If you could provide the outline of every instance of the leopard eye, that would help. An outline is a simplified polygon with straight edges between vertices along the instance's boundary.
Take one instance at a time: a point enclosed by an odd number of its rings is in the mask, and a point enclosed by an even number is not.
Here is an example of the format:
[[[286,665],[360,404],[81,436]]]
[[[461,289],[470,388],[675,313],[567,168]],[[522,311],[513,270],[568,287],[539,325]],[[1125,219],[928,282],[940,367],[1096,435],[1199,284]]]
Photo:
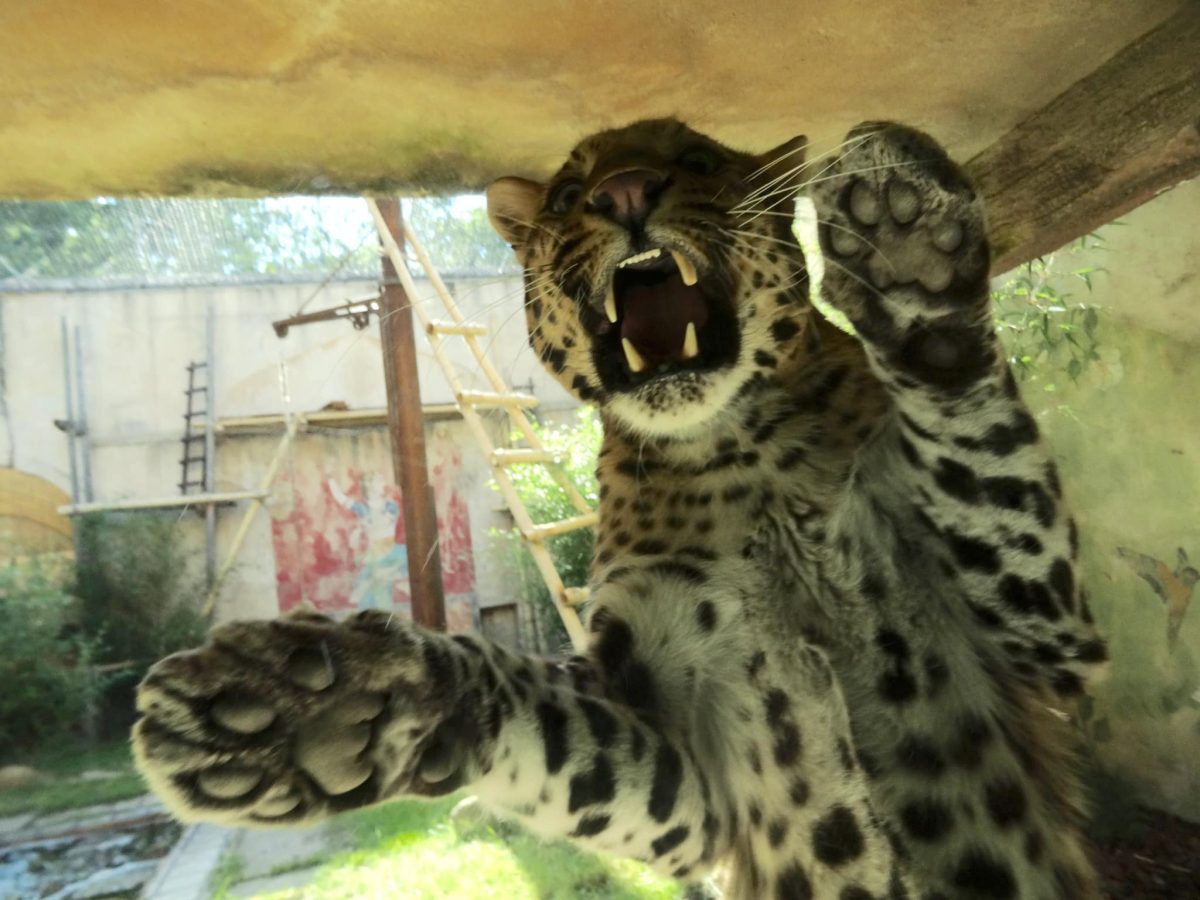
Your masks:
[[[700,175],[710,175],[716,172],[722,165],[724,161],[716,151],[706,147],[695,147],[684,152],[677,160],[678,164],[687,171]]]
[[[582,195],[583,186],[580,181],[571,179],[560,183],[551,190],[547,205],[548,210],[556,215],[566,215],[578,202]]]

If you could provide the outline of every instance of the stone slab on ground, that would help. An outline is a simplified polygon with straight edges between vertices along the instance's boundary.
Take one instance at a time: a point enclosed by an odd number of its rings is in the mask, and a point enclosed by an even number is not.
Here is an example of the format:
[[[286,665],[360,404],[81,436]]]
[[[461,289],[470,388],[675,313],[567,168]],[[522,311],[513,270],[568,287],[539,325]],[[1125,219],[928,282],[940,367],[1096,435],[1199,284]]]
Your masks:
[[[311,884],[320,870],[319,865],[306,868],[299,869],[276,875],[251,879],[238,883],[227,892],[230,897],[245,898],[252,898],[291,889],[299,889]]]
[[[247,881],[311,866],[330,857],[345,846],[345,840],[327,822],[311,826],[283,829],[242,829],[237,832],[229,849],[229,853],[236,853],[244,862],[243,877]]]
[[[197,824],[189,827],[167,857],[163,859],[153,877],[142,891],[144,900],[209,900],[211,893],[210,885],[212,874],[237,831],[209,824]]]

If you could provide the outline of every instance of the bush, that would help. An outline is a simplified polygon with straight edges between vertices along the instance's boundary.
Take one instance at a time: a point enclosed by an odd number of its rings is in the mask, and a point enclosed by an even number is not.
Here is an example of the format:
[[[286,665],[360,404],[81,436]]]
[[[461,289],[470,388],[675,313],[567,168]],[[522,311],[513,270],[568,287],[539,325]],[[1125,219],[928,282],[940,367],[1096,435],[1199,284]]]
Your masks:
[[[602,435],[599,418],[591,408],[584,406],[576,412],[576,425],[549,426],[534,424],[546,448],[562,457],[565,473],[594,507],[598,501],[598,485],[595,478],[595,468]],[[535,619],[534,628],[539,649],[555,651],[570,647],[570,642],[558,612],[536,567],[517,531],[493,531],[493,539],[522,586],[522,592]],[[509,470],[513,485],[535,523],[559,521],[579,514],[544,466],[520,466]],[[595,539],[591,529],[575,531],[550,539],[547,546],[565,586],[582,586],[588,583]]]
[[[93,664],[100,650],[97,642],[72,629],[77,615],[77,601],[37,571],[10,566],[0,570],[0,686],[0,754],[43,744],[77,728],[104,690],[105,682],[96,675]]]
[[[201,643],[207,626],[198,609],[204,587],[189,567],[175,518],[151,514],[97,514],[84,517],[76,522],[77,563],[75,592],[80,599],[80,628],[89,638],[102,644],[101,663],[128,664],[120,670],[107,697],[109,724],[120,727],[132,713],[131,689],[153,662],[169,653]]]

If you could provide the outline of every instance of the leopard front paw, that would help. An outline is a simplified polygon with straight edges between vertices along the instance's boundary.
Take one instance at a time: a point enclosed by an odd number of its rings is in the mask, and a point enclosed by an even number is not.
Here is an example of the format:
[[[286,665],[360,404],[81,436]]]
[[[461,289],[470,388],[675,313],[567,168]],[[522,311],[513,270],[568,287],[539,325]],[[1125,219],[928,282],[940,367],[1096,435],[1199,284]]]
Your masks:
[[[981,201],[963,172],[933,139],[914,129],[891,123],[866,123],[849,132],[841,158],[821,170],[810,182],[818,217],[821,244],[826,263],[825,286],[829,301],[847,315],[862,338],[877,350],[876,359],[886,369],[895,369],[901,383],[924,383],[946,388],[961,388],[993,370],[997,362],[996,343],[989,315],[989,250]]]
[[[181,818],[232,824],[296,824],[406,793],[434,794],[454,789],[465,761],[463,743],[449,738],[446,727],[461,718],[457,672],[451,652],[437,636],[425,634],[382,613],[365,613],[341,624],[320,616],[305,614],[264,622],[239,622],[216,629],[204,647],[169,657],[154,665],[139,688],[137,706],[141,716],[133,731],[134,756],[147,782]]]

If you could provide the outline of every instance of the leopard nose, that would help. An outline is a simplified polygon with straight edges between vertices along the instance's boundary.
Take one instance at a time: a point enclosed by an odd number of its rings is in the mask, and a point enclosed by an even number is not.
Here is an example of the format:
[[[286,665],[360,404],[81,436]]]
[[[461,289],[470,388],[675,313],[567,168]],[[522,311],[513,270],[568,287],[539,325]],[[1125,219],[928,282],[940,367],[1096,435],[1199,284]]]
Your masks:
[[[593,210],[628,228],[642,224],[653,209],[665,185],[663,177],[657,172],[646,169],[634,169],[616,173],[606,178],[593,188],[589,200]]]

